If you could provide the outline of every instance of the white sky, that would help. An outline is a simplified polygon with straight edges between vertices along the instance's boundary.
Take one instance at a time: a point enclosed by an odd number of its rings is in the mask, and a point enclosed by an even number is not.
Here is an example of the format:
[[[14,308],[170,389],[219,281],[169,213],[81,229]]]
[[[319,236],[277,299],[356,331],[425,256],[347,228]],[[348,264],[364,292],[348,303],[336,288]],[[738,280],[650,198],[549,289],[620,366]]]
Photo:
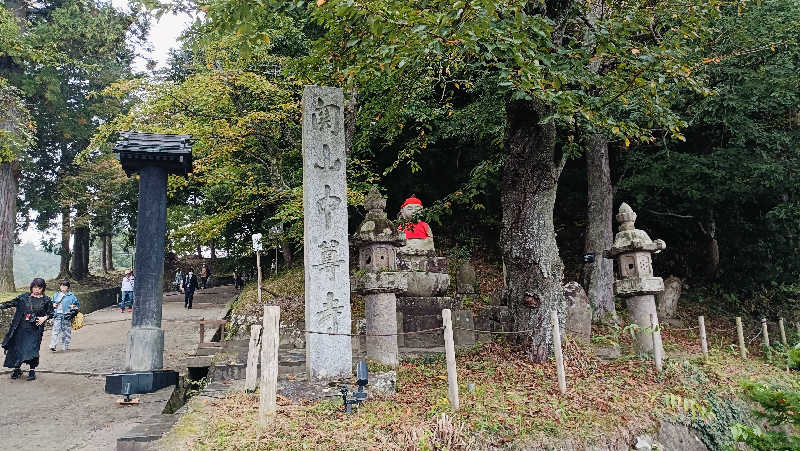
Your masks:
[[[153,50],[147,57],[158,62],[157,68],[161,68],[165,65],[168,55],[169,50],[178,46],[177,40],[180,33],[188,27],[192,22],[192,18],[187,15],[174,15],[168,14],[161,17],[157,23],[154,19],[151,25],[148,40],[149,45]],[[22,242],[30,242],[38,246],[44,235],[36,230],[34,225],[27,230],[19,235]],[[112,0],[112,5],[118,8],[127,9],[128,4],[128,0]],[[135,62],[135,69],[141,71],[146,71],[144,58],[138,58]],[[56,230],[52,230],[47,233],[53,235],[59,232]]]

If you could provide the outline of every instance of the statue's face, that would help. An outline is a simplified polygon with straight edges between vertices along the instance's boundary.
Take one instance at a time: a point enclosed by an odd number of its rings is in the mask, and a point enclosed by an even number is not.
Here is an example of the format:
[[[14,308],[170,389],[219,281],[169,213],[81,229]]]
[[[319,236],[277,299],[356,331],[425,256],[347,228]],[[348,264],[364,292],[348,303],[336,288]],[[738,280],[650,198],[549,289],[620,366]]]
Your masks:
[[[416,214],[424,208],[418,204],[409,204],[401,209],[401,218],[408,220],[412,218]]]

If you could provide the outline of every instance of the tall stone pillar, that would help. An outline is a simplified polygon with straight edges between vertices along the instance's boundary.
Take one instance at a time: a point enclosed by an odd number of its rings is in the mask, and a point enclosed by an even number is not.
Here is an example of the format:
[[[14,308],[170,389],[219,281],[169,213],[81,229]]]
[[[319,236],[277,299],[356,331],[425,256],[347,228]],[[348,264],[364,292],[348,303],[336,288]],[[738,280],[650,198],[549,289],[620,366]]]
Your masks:
[[[189,175],[192,167],[190,136],[123,132],[115,145],[114,152],[119,154],[121,165],[128,175],[139,172],[139,189],[135,261],[134,306],[132,326],[128,334],[125,368],[129,372],[110,375],[106,379],[106,392],[119,394],[126,393],[149,393],[177,382],[177,372],[163,369],[164,331],[161,327],[163,291],[164,248],[166,236],[167,174]]]
[[[351,321],[346,173],[345,134],[343,124],[343,91],[336,87],[306,86],[303,95],[303,127],[302,134],[303,168],[305,298],[305,324],[308,331],[338,334],[351,332]],[[330,379],[352,376],[352,344],[349,336],[306,333],[306,362],[309,379]]]
[[[395,367],[399,364],[399,350],[398,352],[396,293],[407,290],[407,278],[404,272],[397,272],[397,247],[407,244],[405,234],[388,219],[385,211],[386,201],[373,186],[366,199],[364,205],[367,210],[367,215],[358,229],[354,240],[359,247],[359,263],[360,273],[353,278],[356,289],[365,297],[366,335],[367,359]]]
[[[161,327],[162,310],[164,251],[166,228],[166,202],[167,172],[165,168],[152,166],[140,169],[136,243],[135,279],[134,288],[135,309],[132,316],[132,327],[128,334],[127,359],[127,369],[131,371],[146,371],[163,368],[164,331]]]
[[[635,228],[634,224],[637,216],[628,204],[624,203],[620,206],[616,219],[619,224],[619,230],[615,237],[612,248],[604,251],[604,258],[614,259],[618,270],[619,280],[614,281],[614,294],[626,299],[627,309],[634,323],[638,325],[640,330],[636,335],[636,346],[639,353],[652,353],[654,347],[652,334],[646,331],[651,329],[651,314],[655,318],[658,327],[658,318],[654,294],[664,291],[664,284],[662,278],[653,276],[652,261],[651,254],[660,252],[666,248],[665,241],[658,239],[654,241],[643,231]]]

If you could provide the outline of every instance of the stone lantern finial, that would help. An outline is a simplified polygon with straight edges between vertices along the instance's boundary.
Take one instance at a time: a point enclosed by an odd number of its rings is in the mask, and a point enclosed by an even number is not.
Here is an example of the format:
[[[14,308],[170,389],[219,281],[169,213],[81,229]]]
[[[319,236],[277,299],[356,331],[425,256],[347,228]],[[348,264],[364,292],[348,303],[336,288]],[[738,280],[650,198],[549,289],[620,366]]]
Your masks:
[[[634,224],[636,220],[637,216],[636,214],[628,204],[623,202],[620,207],[617,216],[616,214],[616,219],[619,224],[619,230],[632,230],[635,228]]]
[[[387,217],[385,210],[386,204],[386,200],[380,193],[374,185],[370,190],[365,200],[364,205],[367,211],[367,217],[372,220],[377,219],[382,219]]]

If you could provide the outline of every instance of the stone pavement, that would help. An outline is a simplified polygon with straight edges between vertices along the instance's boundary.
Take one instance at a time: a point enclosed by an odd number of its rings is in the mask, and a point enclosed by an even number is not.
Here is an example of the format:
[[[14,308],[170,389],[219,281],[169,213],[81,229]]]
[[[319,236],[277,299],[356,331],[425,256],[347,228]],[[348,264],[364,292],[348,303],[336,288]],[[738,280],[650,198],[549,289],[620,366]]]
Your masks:
[[[0,371],[0,430],[2,434],[1,449],[74,450],[104,450],[115,449],[117,438],[146,419],[161,412],[172,394],[172,386],[151,394],[139,395],[140,405],[131,407],[119,407],[116,402],[119,396],[104,393],[104,374],[123,370],[125,349],[131,314],[121,312],[115,307],[100,310],[85,316],[85,328],[73,332],[71,351],[52,353],[49,349],[50,329],[46,330],[41,353],[41,361],[36,381],[11,380],[5,368]],[[165,335],[164,366],[185,373],[185,361],[195,350],[199,341],[199,326],[191,320],[203,319],[221,319],[225,313],[225,305],[237,294],[231,285],[198,290],[195,295],[193,310],[184,310],[182,293],[168,293],[164,296],[163,315]],[[205,340],[209,340],[215,331],[207,329]]]

